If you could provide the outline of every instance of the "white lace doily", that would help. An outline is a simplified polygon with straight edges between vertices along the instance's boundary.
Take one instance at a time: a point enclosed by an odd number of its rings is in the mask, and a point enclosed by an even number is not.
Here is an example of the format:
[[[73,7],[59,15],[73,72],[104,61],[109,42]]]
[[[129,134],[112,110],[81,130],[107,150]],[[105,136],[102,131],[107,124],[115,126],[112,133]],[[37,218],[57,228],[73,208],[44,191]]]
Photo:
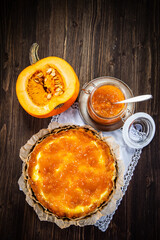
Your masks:
[[[134,171],[140,157],[142,150],[143,149],[133,149],[128,147],[125,143],[122,136],[122,132],[121,129],[115,131],[111,132],[102,132],[105,137],[106,135],[113,136],[120,147],[120,151],[121,159],[123,160],[125,168],[124,183],[124,185],[122,189],[123,195],[124,195],[126,191],[133,174]],[[82,126],[82,125],[86,125],[85,124],[80,116],[79,112],[78,103],[76,102],[66,111],[58,115],[52,117],[52,118],[51,122],[56,121],[60,123],[70,123]],[[95,226],[97,226],[100,230],[104,232],[108,227],[114,215],[116,210],[111,214],[106,216],[101,217],[96,223]],[[117,209],[121,202],[122,198],[118,200],[116,205],[117,205],[116,209]]]

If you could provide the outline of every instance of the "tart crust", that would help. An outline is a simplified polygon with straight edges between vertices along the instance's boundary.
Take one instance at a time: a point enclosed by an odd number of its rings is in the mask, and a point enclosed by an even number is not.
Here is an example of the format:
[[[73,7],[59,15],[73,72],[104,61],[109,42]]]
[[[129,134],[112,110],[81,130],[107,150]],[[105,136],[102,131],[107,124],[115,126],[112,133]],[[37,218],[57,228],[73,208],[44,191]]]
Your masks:
[[[73,125],[61,125],[57,123],[51,123],[48,128],[41,130],[38,134],[34,135],[20,151],[20,156],[23,162],[23,166],[22,175],[19,180],[19,185],[26,195],[27,202],[33,207],[39,216],[40,220],[44,220],[54,222],[61,228],[67,227],[72,224],[81,226],[93,224],[103,215],[110,213],[115,210],[116,204],[116,200],[122,196],[121,187],[123,184],[123,173],[124,169],[119,160],[119,148],[112,137],[104,138],[89,126],[80,127]]]

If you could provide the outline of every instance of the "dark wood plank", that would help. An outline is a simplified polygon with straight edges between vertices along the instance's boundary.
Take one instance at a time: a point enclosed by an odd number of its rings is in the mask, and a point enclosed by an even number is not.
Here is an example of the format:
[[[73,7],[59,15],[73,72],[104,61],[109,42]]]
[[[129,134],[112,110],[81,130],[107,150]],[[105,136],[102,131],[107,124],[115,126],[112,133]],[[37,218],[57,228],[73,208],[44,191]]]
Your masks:
[[[159,128],[160,120],[160,85],[159,81],[160,73],[160,51],[159,47],[160,37],[160,4],[158,0],[116,1],[111,0],[93,1],[56,0],[44,1],[1,1],[0,67],[1,74],[0,107],[0,146],[1,150],[0,171],[0,238],[9,240],[14,239],[58,239],[94,239],[98,240],[105,239],[160,239],[160,226],[160,206],[160,136]],[[107,231],[103,233],[93,226],[88,226],[83,228],[71,226],[70,228],[62,230],[52,223],[40,222],[32,209],[25,201],[24,194],[19,191],[17,182],[21,172],[21,162],[19,158],[19,149],[31,136],[49,123],[51,119],[37,119],[30,116],[20,106],[16,97],[15,86],[17,77],[21,70],[29,65],[28,52],[32,42],[38,42],[40,46],[39,54],[41,58],[52,55],[64,58],[73,66],[79,78],[81,86],[95,77],[107,75],[119,78],[126,82],[131,88],[135,95],[149,93],[155,97],[152,101],[137,104],[136,111],[144,111],[152,115],[155,120],[157,128],[155,137],[151,144],[144,149],[126,194]]]

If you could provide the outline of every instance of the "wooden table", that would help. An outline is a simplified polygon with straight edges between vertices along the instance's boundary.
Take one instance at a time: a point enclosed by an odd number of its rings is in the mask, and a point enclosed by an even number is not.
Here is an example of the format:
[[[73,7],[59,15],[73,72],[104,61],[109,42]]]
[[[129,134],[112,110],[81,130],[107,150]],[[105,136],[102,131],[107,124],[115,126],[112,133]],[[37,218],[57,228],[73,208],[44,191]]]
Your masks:
[[[22,1],[1,1],[1,48],[0,67],[1,75],[0,110],[1,114],[0,121],[1,150],[0,171],[0,239],[12,240],[17,239],[28,240],[65,239],[72,240],[89,239],[93,240],[112,239],[160,239],[160,146],[159,128],[160,120],[160,73],[160,44],[160,4],[159,0],[119,1],[110,0],[96,1],[55,0],[45,1]],[[151,144],[144,149],[125,196],[114,217],[107,231],[103,234],[96,226],[89,226],[81,228],[72,226],[67,229],[62,230],[54,224],[46,222],[40,222],[32,208],[26,203],[24,194],[19,191],[17,182],[21,172],[21,161],[19,157],[19,150],[33,134],[46,127],[52,118],[38,119],[30,116],[21,107],[16,97],[15,87],[18,74],[30,64],[28,56],[29,48],[33,42],[37,42],[40,46],[39,54],[41,58],[52,55],[64,58],[72,65],[79,78],[81,85],[97,77],[107,75],[117,77],[127,83],[136,95],[150,93],[154,96],[153,100],[137,104],[136,111],[143,111],[149,113],[154,119],[157,127],[155,137]]]

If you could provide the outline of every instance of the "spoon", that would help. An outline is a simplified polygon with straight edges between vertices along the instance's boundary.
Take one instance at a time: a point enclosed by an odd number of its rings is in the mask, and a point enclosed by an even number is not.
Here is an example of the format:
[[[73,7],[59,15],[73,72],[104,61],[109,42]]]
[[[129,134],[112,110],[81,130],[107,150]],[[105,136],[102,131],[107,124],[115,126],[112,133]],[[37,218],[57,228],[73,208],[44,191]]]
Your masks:
[[[146,95],[142,95],[127,99],[122,101],[115,102],[112,104],[130,103],[133,102],[139,102],[148,100],[154,97],[151,96],[153,95],[148,95],[150,94]]]

